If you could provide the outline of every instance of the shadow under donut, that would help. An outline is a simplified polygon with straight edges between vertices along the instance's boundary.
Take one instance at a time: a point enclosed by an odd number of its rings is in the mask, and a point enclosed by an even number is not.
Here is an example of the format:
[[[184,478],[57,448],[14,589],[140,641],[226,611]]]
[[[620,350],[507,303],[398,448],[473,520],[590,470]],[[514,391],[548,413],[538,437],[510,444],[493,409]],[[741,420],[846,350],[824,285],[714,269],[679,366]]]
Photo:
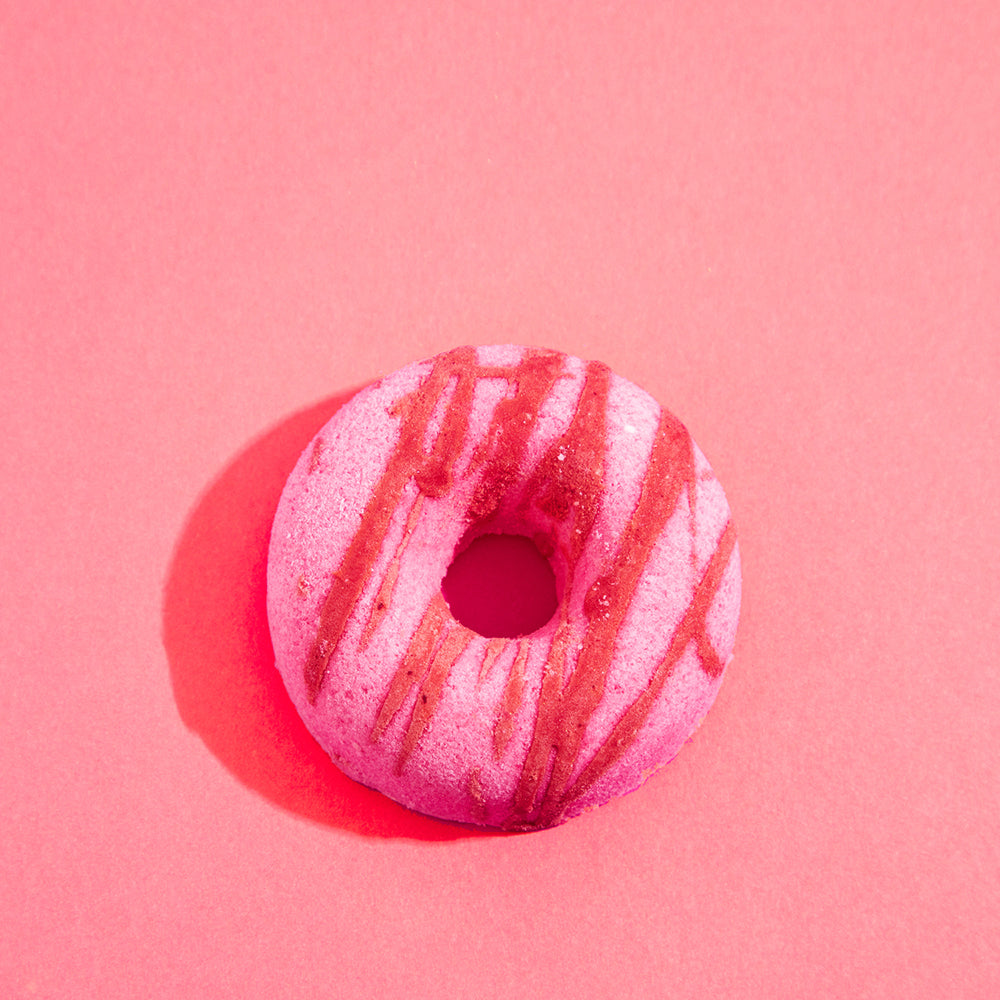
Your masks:
[[[179,538],[167,573],[163,607],[163,634],[175,698],[182,720],[236,778],[282,808],[318,823],[363,835],[439,841],[492,833],[450,824],[411,812],[386,797],[355,782],[339,771],[311,736],[293,706],[275,666],[266,613],[266,570],[270,527],[286,479],[303,449],[330,417],[356,393],[348,391],[298,413],[271,429],[234,458],[196,504]]]

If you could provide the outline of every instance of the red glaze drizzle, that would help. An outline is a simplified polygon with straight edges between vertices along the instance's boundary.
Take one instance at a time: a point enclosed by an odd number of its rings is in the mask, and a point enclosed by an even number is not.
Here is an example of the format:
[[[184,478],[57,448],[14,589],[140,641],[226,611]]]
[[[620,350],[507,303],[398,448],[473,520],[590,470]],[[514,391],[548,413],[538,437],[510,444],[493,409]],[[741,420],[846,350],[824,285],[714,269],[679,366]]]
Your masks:
[[[522,702],[524,686],[524,672],[530,644],[525,638],[519,641],[517,652],[500,703],[494,729],[494,753],[497,760],[501,758],[513,734],[514,720]]]
[[[507,647],[508,639],[504,637],[495,637],[490,639],[487,644],[481,664],[478,679],[480,683],[487,677],[500,654]]]
[[[717,677],[724,666],[705,634],[706,616],[720,584],[735,545],[736,537],[732,524],[728,522],[721,538],[695,591],[693,598],[673,635],[666,654],[657,667],[648,686],[626,711],[595,755],[583,770],[565,796],[566,801],[573,801],[587,792],[597,780],[616,762],[635,740],[670,674],[690,643],[695,642],[702,667],[710,677]]]
[[[440,635],[451,616],[442,595],[436,594],[427,608],[420,623],[394,676],[378,713],[371,736],[373,743],[379,740],[415,685],[422,680],[437,646]]]
[[[543,669],[542,682],[534,732],[514,795],[514,815],[519,818],[514,825],[527,826],[523,819],[533,812],[539,788],[551,762],[554,745],[553,736],[558,732],[559,718],[570,630],[564,610]]]
[[[665,655],[646,690],[627,709],[603,745],[570,786],[586,727],[602,698],[617,636],[655,543],[685,491],[692,513],[695,481],[693,447],[687,430],[663,410],[637,504],[623,533],[614,562],[590,587],[584,599],[585,639],[577,657],[569,656],[571,632],[564,603],[544,668],[535,723],[507,825],[520,828],[550,825],[615,763],[635,739],[673,667],[692,640],[705,673],[715,678],[724,666],[705,635],[705,616],[719,587],[736,539],[728,524]],[[541,406],[562,373],[563,356],[553,352],[529,351],[512,367],[479,366],[473,348],[460,348],[436,358],[422,386],[398,400],[392,411],[402,417],[399,436],[391,457],[364,510],[360,526],[335,573],[304,670],[309,701],[316,702],[329,663],[378,558],[383,539],[407,484],[414,479],[421,492],[390,566],[397,568],[416,521],[423,496],[440,497],[449,491],[468,430],[476,381],[480,378],[505,378],[516,390],[497,404],[486,436],[474,451],[467,474],[479,477],[466,515],[470,524],[489,519],[520,482],[524,452]],[[533,507],[567,529],[557,533],[566,565],[565,594],[571,592],[575,567],[599,512],[604,492],[604,461],[610,371],[602,364],[589,362],[574,414],[564,434],[549,448],[521,490],[518,511]],[[436,594],[429,604],[388,687],[370,736],[376,743],[417,687],[412,713],[403,736],[396,768],[400,773],[429,725],[452,667],[474,639],[474,633],[454,621],[441,594]],[[529,642],[521,639],[503,691],[493,734],[494,755],[499,759],[508,746],[522,701]],[[363,632],[364,645],[380,624],[396,580],[382,585]],[[423,441],[435,410],[454,380],[454,386],[429,454]],[[469,773],[468,790],[477,816],[486,810],[479,769]],[[484,679],[506,643],[493,640],[486,647],[478,678]]]
[[[454,664],[475,635],[463,625],[455,623],[448,627],[445,637],[438,646],[417,697],[410,723],[405,733],[397,763],[397,773],[401,773],[406,762],[418,743],[433,715],[439,701],[443,686]]]
[[[360,529],[356,532],[334,576],[322,609],[317,635],[304,668],[307,695],[314,704],[321,688],[330,658],[337,648],[348,620],[372,570],[390,522],[406,484],[429,464],[423,450],[423,436],[439,397],[444,390],[455,366],[472,366],[476,360],[473,348],[460,348],[437,358],[424,385],[402,399],[396,409],[404,414],[396,447],[363,513]]]
[[[525,486],[521,509],[533,504],[559,524],[573,520],[566,553],[568,567],[566,591],[571,589],[572,576],[579,556],[596,519],[604,492],[604,462],[607,404],[610,387],[610,369],[598,362],[589,362],[587,368],[584,384],[571,422],[565,433],[549,448]]]
[[[484,824],[486,817],[486,803],[481,778],[481,770],[478,768],[472,768],[469,773],[467,781],[467,789],[469,796],[473,803],[473,812],[479,822]]]
[[[313,473],[320,467],[322,455],[324,448],[324,444],[321,438],[317,437],[313,446],[310,456],[308,469],[309,473]]]
[[[399,572],[401,559],[417,523],[423,506],[424,496],[419,494],[408,515],[401,540],[380,584],[379,589],[371,608],[370,614],[359,641],[359,650],[363,652],[370,641],[372,636],[387,613],[391,602]]]
[[[652,549],[675,508],[685,486],[694,484],[692,443],[686,429],[671,415],[662,411],[639,501],[622,535],[614,565],[591,585],[584,599],[584,612],[587,622],[584,642],[575,666],[559,696],[559,706],[552,727],[536,727],[535,740],[541,742],[542,756],[555,755],[551,776],[540,806],[539,822],[547,826],[556,819],[564,807],[565,787],[575,766],[586,728],[603,695],[606,676],[614,656],[614,643]]]

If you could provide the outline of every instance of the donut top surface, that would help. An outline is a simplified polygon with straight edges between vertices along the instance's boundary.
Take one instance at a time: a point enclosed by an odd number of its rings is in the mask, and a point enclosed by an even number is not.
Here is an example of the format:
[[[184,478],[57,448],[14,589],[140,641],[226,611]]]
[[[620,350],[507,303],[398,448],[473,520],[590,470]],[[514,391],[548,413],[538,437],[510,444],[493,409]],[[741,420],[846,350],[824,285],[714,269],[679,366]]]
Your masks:
[[[294,702],[313,734],[346,773],[419,811],[452,820],[516,829],[547,827],[638,786],[652,770],[671,759],[711,705],[733,646],[739,606],[739,555],[725,497],[707,462],[682,424],[644,392],[603,365],[544,350],[507,346],[459,348],[389,375],[357,395],[333,417],[307,448],[289,479],[275,519],[269,560],[268,605],[277,663]],[[454,553],[484,533],[528,536],[553,566],[559,600],[555,616],[529,636],[506,638],[481,636],[454,619],[440,588]]]

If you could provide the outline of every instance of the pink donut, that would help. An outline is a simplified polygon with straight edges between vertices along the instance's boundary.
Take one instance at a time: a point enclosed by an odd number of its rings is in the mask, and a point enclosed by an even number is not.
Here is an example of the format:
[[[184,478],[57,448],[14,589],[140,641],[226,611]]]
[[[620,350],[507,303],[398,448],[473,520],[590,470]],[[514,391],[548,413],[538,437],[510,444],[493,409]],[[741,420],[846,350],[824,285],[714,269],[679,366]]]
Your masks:
[[[549,827],[638,787],[651,772],[670,760],[701,721],[717,694],[734,642],[740,602],[739,553],[723,488],[682,424],[642,390],[600,364],[546,350],[505,345],[459,348],[397,371],[358,393],[318,432],[288,479],[273,524],[268,567],[268,612],[277,665],[296,708],[319,743],[346,774],[414,810],[448,820],[511,830]],[[457,550],[482,533],[531,537],[550,562],[556,578],[557,611],[545,625],[522,637],[487,637],[458,622],[442,594],[442,581]]]

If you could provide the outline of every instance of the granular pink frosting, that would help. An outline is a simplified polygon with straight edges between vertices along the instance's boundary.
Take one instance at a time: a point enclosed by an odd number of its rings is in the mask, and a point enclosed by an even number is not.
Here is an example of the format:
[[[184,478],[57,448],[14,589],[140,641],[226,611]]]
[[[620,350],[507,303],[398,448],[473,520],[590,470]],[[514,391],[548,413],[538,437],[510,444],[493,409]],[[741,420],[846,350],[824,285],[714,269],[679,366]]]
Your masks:
[[[684,426],[641,389],[597,363],[550,351],[506,345],[457,349],[397,371],[359,393],[331,419],[301,456],[287,483],[273,524],[268,567],[268,611],[278,670],[305,724],[344,773],[420,812],[448,820],[511,829],[548,827],[632,790],[674,756],[713,703],[733,648],[740,602],[739,552],[723,489]],[[454,619],[440,589],[458,544],[487,533],[528,535],[554,566],[559,602],[554,618],[526,637],[483,637]]]

